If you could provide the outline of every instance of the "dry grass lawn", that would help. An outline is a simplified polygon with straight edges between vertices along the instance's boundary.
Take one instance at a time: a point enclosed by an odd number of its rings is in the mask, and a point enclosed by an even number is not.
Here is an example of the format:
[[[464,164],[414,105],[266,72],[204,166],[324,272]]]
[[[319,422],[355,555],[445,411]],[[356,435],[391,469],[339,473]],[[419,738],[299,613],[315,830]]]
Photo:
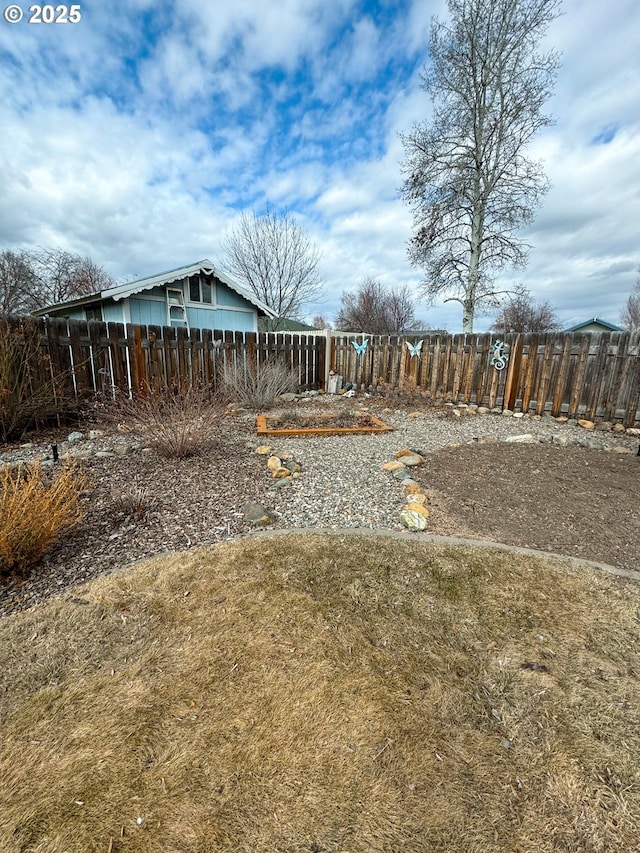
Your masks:
[[[0,624],[0,676],[2,683],[1,849],[7,853],[227,853],[357,853],[531,851],[629,851],[637,849],[640,806],[638,585],[550,561],[491,551],[369,537],[308,535],[242,541],[155,560],[77,588],[40,608],[5,618]]]

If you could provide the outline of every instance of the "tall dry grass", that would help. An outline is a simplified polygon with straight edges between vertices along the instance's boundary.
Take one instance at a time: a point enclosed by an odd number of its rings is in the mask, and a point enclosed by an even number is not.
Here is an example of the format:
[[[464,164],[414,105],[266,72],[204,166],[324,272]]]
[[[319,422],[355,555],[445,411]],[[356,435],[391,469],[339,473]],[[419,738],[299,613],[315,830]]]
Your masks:
[[[0,675],[3,699],[0,829],[5,853],[44,851],[51,853],[202,853],[360,853],[410,851],[417,853],[626,853],[637,848],[640,813],[638,631],[639,587],[552,562],[470,547],[456,548],[373,538],[307,535],[234,543],[155,560],[71,591],[64,600],[2,620],[0,627]]]
[[[236,403],[246,408],[257,410],[268,408],[283,394],[298,391],[298,380],[290,367],[280,360],[267,360],[258,365],[250,364],[244,373],[238,370],[231,364],[226,364],[222,370],[218,385],[219,393],[223,399]]]
[[[13,468],[5,465],[0,470],[0,576],[24,573],[40,562],[54,542],[74,527],[83,518],[80,496],[87,483],[86,479],[72,462],[65,462],[56,471],[44,471],[38,461],[30,465]]]

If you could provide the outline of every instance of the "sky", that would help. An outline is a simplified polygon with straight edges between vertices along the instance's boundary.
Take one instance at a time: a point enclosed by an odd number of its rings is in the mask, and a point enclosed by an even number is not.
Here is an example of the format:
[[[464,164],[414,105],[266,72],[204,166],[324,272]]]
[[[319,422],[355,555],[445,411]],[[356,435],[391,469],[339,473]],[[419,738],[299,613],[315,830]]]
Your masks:
[[[404,152],[400,135],[428,117],[430,106],[419,81],[427,62],[430,17],[446,18],[445,0],[281,0],[277,3],[257,0],[87,0],[78,4],[79,23],[29,23],[29,3],[16,4],[25,15],[16,24],[0,18],[0,249],[51,247],[89,256],[120,281],[151,275],[205,258],[220,264],[224,239],[244,211],[272,209],[292,215],[322,252],[321,272],[326,284],[321,302],[307,306],[307,319],[319,313],[332,323],[345,291],[354,291],[363,277],[375,277],[390,287],[408,286],[416,297],[416,316],[431,328],[462,331],[461,306],[456,302],[428,304],[422,291],[423,271],[410,265],[406,249],[412,233],[412,214],[399,197]],[[562,65],[548,110],[557,122],[534,138],[529,155],[542,160],[551,187],[532,224],[520,235],[532,246],[527,269],[502,273],[499,286],[526,285],[536,301],[549,301],[563,327],[597,316],[615,324],[634,284],[640,260],[640,6],[633,0],[564,0],[563,15],[550,26],[547,43],[562,53]],[[494,316],[477,316],[474,330],[487,330]]]

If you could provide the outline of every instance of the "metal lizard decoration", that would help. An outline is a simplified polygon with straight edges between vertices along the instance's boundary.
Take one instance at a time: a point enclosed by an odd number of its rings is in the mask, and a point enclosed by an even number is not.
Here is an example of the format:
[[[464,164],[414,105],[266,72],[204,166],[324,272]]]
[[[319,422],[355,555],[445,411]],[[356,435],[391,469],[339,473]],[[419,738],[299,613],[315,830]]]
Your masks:
[[[493,356],[490,362],[496,370],[501,371],[506,367],[508,356],[504,353],[507,346],[503,341],[496,341],[493,345]]]

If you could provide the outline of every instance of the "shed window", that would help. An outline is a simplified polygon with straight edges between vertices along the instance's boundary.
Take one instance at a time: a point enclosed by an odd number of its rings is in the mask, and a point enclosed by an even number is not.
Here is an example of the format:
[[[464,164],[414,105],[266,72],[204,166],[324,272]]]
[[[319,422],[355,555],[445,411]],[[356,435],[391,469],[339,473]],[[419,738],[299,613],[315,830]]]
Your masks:
[[[102,322],[103,320],[102,307],[100,303],[93,303],[85,306],[85,316],[87,321],[97,321]]]
[[[189,297],[191,302],[200,302],[206,304],[212,304],[213,300],[213,287],[210,279],[203,276],[195,275],[189,277]]]

